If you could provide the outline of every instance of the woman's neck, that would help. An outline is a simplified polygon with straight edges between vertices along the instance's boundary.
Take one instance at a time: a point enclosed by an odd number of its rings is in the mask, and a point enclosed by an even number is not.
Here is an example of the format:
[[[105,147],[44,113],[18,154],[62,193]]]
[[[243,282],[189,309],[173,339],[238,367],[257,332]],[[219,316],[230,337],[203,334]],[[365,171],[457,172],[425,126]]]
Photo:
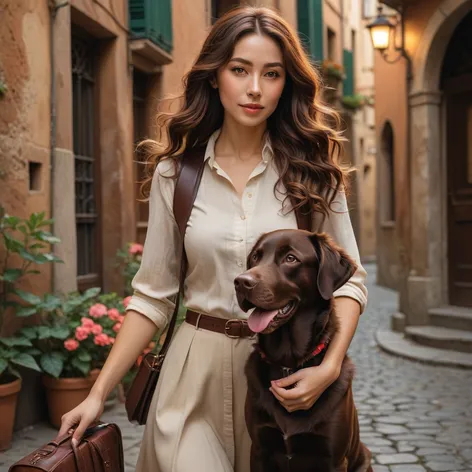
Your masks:
[[[266,124],[265,122],[258,126],[254,127],[243,126],[233,121],[225,120],[220,134],[215,145],[215,154],[219,157],[230,157],[242,160],[250,160],[256,155],[260,156],[262,151],[263,145],[264,134],[266,130]]]

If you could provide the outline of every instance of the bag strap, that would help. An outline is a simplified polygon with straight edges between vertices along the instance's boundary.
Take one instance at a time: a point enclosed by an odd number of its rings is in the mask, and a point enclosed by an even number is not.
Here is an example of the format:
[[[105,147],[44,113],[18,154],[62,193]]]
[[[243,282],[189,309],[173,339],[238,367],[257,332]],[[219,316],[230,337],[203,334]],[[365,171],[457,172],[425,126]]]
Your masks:
[[[204,164],[205,148],[187,150],[182,157],[180,169],[174,192],[173,205],[174,216],[176,220],[182,240],[181,263],[179,277],[179,288],[175,303],[174,311],[172,315],[163,345],[159,352],[159,356],[165,356],[170,345],[176,322],[186,274],[188,266],[188,260],[185,252],[184,239],[187,223],[190,216],[200,183],[204,168]]]
[[[181,166],[174,191],[173,206],[174,216],[178,226],[182,241],[181,265],[179,276],[179,290],[175,302],[175,307],[168,328],[164,343],[159,353],[159,356],[165,356],[169,347],[171,340],[174,331],[188,265],[188,261],[185,251],[184,240],[187,223],[193,207],[203,173],[204,165],[205,148],[191,149],[185,152],[181,160]],[[312,224],[311,219],[311,212],[303,213],[301,207],[295,210],[298,228],[308,231],[311,231]]]

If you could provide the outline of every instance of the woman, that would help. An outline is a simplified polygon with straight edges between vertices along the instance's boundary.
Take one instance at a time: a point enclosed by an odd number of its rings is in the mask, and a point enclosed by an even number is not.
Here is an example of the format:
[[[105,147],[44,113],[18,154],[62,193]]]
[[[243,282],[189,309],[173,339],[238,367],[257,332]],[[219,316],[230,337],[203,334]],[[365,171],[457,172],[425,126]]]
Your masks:
[[[173,310],[173,298],[177,292],[181,241],[172,210],[175,170],[185,146],[206,145],[204,173],[186,231],[185,244],[189,265],[185,283],[184,305],[196,313],[224,319],[247,318],[237,304],[232,280],[245,269],[246,255],[261,233],[281,228],[296,228],[296,218],[290,202],[313,210],[313,230],[327,231],[359,264],[359,256],[343,192],[345,175],[334,160],[341,147],[340,134],[326,123],[338,123],[338,115],[320,102],[321,83],[317,73],[310,64],[293,29],[273,11],[263,8],[244,7],[234,10],[216,22],[186,80],[183,104],[179,112],[165,118],[168,137],[165,150],[155,143],[149,157],[155,169],[151,184],[149,225],[141,266],[133,282],[134,294],[127,308],[126,318],[108,359],[88,398],[64,417],[61,432],[77,425],[73,439],[79,439],[88,425],[101,414],[105,399],[160,328],[166,324]],[[244,421],[245,379],[243,368],[254,341],[249,337],[232,338],[184,322],[176,334],[165,361],[149,414],[137,467],[142,472],[232,471],[249,472],[250,442]],[[338,377],[341,365],[366,302],[365,272],[360,263],[358,271],[335,295],[341,327],[331,343],[323,363],[317,367],[303,369],[291,376],[272,384],[271,391],[288,411],[310,408],[325,389]],[[296,383],[296,387],[289,390],[283,388]]]

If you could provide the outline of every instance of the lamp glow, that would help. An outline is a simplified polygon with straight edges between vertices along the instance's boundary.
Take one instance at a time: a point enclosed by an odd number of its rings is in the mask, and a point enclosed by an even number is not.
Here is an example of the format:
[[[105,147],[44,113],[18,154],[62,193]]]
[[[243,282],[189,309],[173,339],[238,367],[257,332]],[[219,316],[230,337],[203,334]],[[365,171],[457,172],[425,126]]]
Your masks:
[[[378,50],[383,51],[389,48],[391,32],[394,28],[394,26],[382,13],[382,9],[383,8],[379,7],[377,16],[373,22],[366,26],[369,29],[374,49]]]

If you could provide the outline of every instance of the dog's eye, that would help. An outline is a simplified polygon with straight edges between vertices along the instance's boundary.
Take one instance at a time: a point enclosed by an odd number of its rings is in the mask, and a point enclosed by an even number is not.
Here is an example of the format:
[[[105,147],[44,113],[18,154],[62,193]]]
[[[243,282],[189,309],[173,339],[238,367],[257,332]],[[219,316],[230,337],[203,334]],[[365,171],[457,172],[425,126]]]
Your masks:
[[[257,262],[257,261],[259,258],[259,254],[256,252],[255,252],[251,255],[251,259],[253,262]]]
[[[298,259],[292,254],[288,254],[286,257],[286,262],[291,263],[298,262]]]

